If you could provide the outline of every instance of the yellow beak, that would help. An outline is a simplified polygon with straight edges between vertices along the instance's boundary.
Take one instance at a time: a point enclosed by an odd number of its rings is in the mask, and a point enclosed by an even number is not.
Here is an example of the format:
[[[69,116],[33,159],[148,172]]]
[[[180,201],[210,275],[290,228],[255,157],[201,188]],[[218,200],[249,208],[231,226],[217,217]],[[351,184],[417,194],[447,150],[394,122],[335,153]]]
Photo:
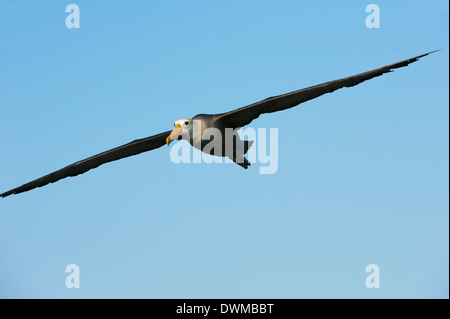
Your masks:
[[[171,133],[166,139],[166,144],[169,145],[173,140],[178,139],[181,135],[182,137],[182,128],[180,124],[177,124],[175,127],[175,128]]]

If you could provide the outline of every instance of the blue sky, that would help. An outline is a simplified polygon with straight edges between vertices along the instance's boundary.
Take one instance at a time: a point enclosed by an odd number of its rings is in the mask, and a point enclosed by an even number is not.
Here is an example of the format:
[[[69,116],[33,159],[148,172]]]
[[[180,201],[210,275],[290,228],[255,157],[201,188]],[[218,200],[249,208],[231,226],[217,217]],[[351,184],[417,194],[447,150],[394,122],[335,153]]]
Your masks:
[[[134,140],[171,129],[175,120],[201,113],[221,113],[271,96],[366,71],[436,49],[444,49],[411,65],[355,87],[326,95],[290,110],[260,117],[251,127],[279,128],[279,168],[275,175],[258,175],[258,163],[246,171],[236,165],[172,164],[167,147],[108,164],[80,176],[0,200],[0,298],[402,298],[449,298],[449,146],[448,1],[377,1],[380,11],[380,29],[366,29],[366,2],[300,1],[135,1],[79,1],[81,28],[66,29],[66,1],[1,1],[0,6],[0,132],[1,137],[0,190],[5,191],[84,158]],[[80,289],[68,289],[65,285],[67,264],[80,266]],[[380,289],[368,289],[365,285],[367,264],[380,266]]]

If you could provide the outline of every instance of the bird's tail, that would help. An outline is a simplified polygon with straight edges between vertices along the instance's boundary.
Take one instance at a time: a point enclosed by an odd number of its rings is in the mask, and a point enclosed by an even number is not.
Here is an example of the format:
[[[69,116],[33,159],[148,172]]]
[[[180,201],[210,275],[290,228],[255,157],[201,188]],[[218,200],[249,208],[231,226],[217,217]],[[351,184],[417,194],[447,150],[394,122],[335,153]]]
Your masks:
[[[239,161],[236,161],[236,159],[233,159],[234,162],[245,169],[247,169],[251,164],[244,156],[243,158],[243,162]]]

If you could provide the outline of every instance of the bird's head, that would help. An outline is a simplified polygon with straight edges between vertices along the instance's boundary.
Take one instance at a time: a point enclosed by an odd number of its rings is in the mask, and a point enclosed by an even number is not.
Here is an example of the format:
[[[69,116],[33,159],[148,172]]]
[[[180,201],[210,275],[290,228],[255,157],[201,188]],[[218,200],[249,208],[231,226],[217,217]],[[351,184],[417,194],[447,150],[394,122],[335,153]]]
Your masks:
[[[177,140],[185,139],[189,141],[190,137],[191,135],[192,137],[193,127],[193,120],[189,119],[181,119],[174,122],[174,124],[175,128],[166,139],[166,142],[168,146],[172,141]]]

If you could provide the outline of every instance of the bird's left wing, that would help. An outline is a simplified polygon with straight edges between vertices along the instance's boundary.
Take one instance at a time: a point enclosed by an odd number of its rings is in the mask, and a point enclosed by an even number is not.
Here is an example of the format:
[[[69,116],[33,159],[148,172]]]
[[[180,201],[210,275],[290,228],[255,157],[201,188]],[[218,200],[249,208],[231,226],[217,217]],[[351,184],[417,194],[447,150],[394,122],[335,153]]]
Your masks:
[[[170,131],[145,138],[136,140],[121,146],[99,154],[77,162],[52,173],[1,194],[0,197],[5,197],[14,194],[25,192],[35,188],[40,187],[67,177],[74,176],[84,173],[103,164],[148,151],[158,148],[164,145],[167,137],[170,133]]]
[[[247,125],[262,114],[275,112],[291,108],[309,100],[316,98],[324,94],[329,93],[344,87],[351,87],[365,81],[382,75],[386,73],[391,72],[395,69],[407,66],[421,58],[437,51],[433,51],[389,65],[363,73],[314,86],[274,97],[271,97],[256,103],[225,113],[214,115],[214,121],[220,121],[225,127],[234,128],[239,128]]]

